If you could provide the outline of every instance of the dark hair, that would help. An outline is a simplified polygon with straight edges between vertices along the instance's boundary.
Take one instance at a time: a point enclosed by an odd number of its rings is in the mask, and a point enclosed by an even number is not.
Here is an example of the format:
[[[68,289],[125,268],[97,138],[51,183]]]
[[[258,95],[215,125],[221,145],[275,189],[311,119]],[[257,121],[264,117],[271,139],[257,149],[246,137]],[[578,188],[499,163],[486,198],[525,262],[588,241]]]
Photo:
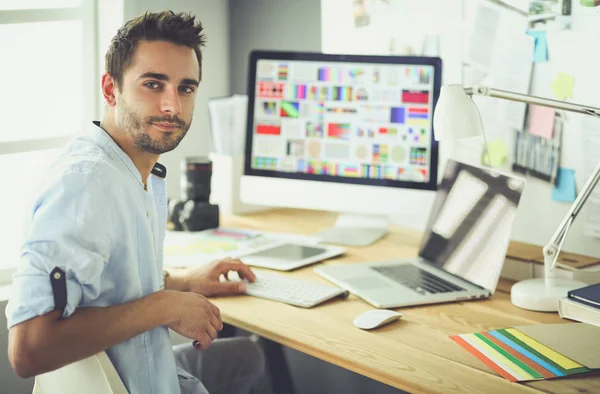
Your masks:
[[[121,27],[113,38],[105,58],[105,69],[115,80],[116,86],[120,88],[122,84],[124,71],[131,65],[132,59],[138,44],[140,40],[153,41],[167,41],[174,44],[187,46],[194,50],[201,70],[202,64],[202,55],[201,48],[205,46],[206,39],[204,33],[202,24],[192,15],[188,13],[175,13],[171,10],[154,13],[147,12],[128,21]]]

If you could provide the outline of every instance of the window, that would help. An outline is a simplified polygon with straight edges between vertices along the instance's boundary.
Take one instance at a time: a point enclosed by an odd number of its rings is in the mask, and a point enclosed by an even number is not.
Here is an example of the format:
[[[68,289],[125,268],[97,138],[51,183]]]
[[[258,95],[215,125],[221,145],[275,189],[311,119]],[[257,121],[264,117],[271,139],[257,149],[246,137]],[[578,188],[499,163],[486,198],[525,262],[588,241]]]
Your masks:
[[[27,209],[44,168],[55,158],[60,149],[75,133],[79,133],[86,122],[92,120],[97,112],[97,42],[97,30],[94,15],[96,0],[0,0],[0,53],[3,60],[0,64],[0,74],[3,78],[0,106],[3,115],[0,124],[0,166],[2,173],[0,192],[0,283],[9,281],[18,261]]]

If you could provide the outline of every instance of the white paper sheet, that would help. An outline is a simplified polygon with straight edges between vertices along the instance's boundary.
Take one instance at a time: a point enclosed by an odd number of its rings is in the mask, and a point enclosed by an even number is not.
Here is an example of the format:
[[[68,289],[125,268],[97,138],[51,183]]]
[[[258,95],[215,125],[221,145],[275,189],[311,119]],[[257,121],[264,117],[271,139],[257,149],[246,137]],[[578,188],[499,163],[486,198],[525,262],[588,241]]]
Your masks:
[[[225,258],[237,258],[255,251],[267,245],[282,242],[296,242],[309,245],[319,243],[322,239],[312,236],[303,236],[294,234],[271,232],[262,232],[240,229],[220,228],[194,232],[167,231],[164,243],[164,266],[173,267],[189,267],[207,264],[213,261]],[[214,232],[220,230],[225,233],[248,234],[247,238],[242,237],[238,239],[233,237],[214,235]]]
[[[210,119],[210,124],[212,143],[213,152],[231,155],[238,155],[244,152],[245,145],[246,123],[248,99],[246,95],[236,95],[229,97],[217,98],[209,99],[208,104]]]
[[[600,18],[600,6],[592,7],[588,7],[584,6],[578,1],[573,1],[572,6],[572,14],[579,18],[583,17],[585,18],[589,18],[592,20],[596,18]]]
[[[534,38],[525,34],[527,23],[525,16],[486,2],[477,3],[475,11],[469,22],[469,29],[465,57],[465,86],[481,84],[497,89],[528,94],[530,88],[533,66]],[[478,107],[488,142],[501,138],[505,141],[508,157],[512,157],[514,145],[514,130],[523,130],[525,118],[526,104],[493,98],[476,96],[472,99]]]

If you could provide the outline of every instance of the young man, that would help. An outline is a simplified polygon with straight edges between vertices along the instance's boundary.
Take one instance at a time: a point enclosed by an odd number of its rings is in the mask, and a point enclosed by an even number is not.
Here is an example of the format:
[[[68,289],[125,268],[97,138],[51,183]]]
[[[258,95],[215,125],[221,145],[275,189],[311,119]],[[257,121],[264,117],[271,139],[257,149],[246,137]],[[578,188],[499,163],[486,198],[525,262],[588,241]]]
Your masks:
[[[183,139],[191,124],[196,94],[201,79],[202,52],[205,40],[201,24],[191,15],[162,12],[145,14],[126,23],[113,39],[106,56],[106,72],[102,78],[102,91],[106,107],[103,122],[90,124],[86,133],[73,141],[51,168],[30,213],[28,230],[22,251],[19,269],[14,279],[12,296],[6,310],[9,329],[9,359],[18,376],[28,377],[51,371],[105,350],[130,393],[204,393],[207,389],[216,393],[249,393],[263,372],[264,358],[258,346],[249,340],[240,338],[219,340],[208,350],[222,325],[219,309],[204,297],[213,295],[242,293],[245,289],[242,283],[219,281],[220,276],[232,270],[251,282],[256,278],[249,268],[238,260],[225,260],[181,273],[162,274],[162,250],[167,218],[165,168],[156,162],[161,154],[173,150]],[[195,342],[172,349],[168,328]]]

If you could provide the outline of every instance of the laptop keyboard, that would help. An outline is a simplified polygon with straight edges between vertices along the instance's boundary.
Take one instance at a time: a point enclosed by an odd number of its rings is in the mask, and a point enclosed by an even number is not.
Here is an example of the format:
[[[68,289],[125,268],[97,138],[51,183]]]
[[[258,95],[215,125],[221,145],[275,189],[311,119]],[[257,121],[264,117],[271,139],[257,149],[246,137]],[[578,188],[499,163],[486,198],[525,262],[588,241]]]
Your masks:
[[[466,290],[458,286],[436,276],[427,271],[410,264],[401,264],[392,266],[372,267],[370,268],[401,284],[410,288],[420,294],[425,295],[430,294],[445,293]]]

